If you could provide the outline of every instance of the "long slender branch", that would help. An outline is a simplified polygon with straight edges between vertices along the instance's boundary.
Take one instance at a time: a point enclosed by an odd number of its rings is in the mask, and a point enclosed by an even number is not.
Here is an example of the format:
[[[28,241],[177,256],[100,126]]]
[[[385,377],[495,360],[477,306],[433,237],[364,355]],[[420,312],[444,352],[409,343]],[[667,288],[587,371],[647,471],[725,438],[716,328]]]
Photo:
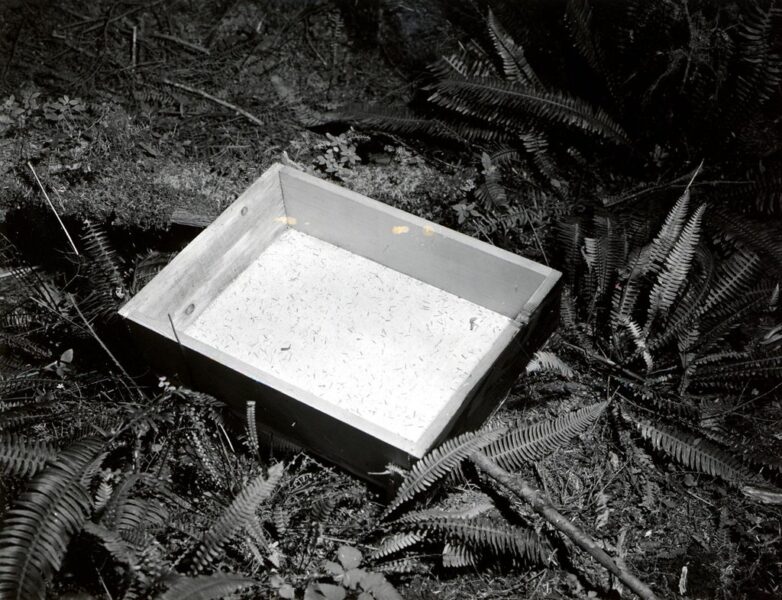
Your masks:
[[[32,164],[28,160],[27,165],[32,172],[36,181],[42,192],[51,210],[56,218],[75,254],[78,256],[79,253],[73,240],[59,215],[56,210],[37,174]]]
[[[120,371],[126,378],[128,382],[133,384],[135,387],[135,382],[119,361],[98,335],[95,330],[81,311],[77,303],[71,294],[67,294],[66,297],[79,316],[89,332]],[[143,397],[143,394],[137,386],[136,388],[139,394]]]
[[[231,110],[260,126],[265,127],[266,125],[262,120],[245,110],[237,106],[198,89],[166,79],[161,79],[162,83],[202,97]]]
[[[650,588],[631,573],[617,564],[593,539],[557,511],[540,492],[521,479],[513,477],[511,473],[503,469],[480,451],[471,457],[472,462],[481,470],[492,478],[503,488],[514,495],[530,504],[533,509],[557,529],[566,535],[578,546],[593,557],[632,591],[644,600],[656,600],[656,596]]]

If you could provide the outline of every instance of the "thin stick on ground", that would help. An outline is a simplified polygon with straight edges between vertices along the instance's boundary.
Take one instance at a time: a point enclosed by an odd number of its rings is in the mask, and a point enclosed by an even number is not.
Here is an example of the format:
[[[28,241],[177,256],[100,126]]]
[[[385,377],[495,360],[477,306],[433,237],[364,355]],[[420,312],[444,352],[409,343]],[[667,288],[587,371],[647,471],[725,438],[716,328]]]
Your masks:
[[[631,573],[620,566],[590,537],[557,511],[542,495],[539,491],[533,488],[522,479],[515,477],[509,472],[503,469],[483,453],[479,452],[471,457],[472,462],[481,470],[497,482],[499,486],[519,498],[530,504],[533,509],[557,529],[566,535],[583,550],[589,554],[637,595],[645,600],[656,600],[656,596],[650,588]]]
[[[110,350],[101,339],[79,308],[78,305],[71,294],[66,295],[70,303],[77,313],[90,333],[121,372],[127,379],[130,382],[135,384],[133,379]]]
[[[27,165],[32,172],[36,181],[40,188],[50,208],[54,214],[58,222],[65,234],[75,254],[78,256],[79,253],[73,240],[60,217],[39,178],[31,163],[28,160]]]
[[[262,120],[243,109],[237,106],[198,89],[166,79],[161,79],[162,83],[202,97],[231,110],[237,114],[242,116],[254,123],[265,128],[266,124]]]

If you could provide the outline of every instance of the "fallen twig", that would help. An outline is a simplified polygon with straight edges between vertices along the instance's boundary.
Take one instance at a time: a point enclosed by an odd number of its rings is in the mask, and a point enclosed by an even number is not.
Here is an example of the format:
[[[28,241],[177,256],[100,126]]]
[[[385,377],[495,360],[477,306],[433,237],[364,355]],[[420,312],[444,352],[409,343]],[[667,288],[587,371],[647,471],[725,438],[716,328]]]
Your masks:
[[[533,488],[522,479],[513,477],[511,473],[503,469],[480,451],[471,457],[472,462],[482,471],[492,478],[503,488],[514,495],[530,504],[532,508],[552,525],[567,536],[577,545],[594,558],[633,592],[645,600],[656,600],[656,596],[650,588],[627,570],[621,567],[589,536],[557,511],[542,495],[539,491]]]
[[[189,49],[206,55],[210,55],[210,50],[202,46],[170,35],[159,33],[151,33],[150,37],[167,41],[177,44]]]
[[[74,242],[50,199],[35,170],[30,162],[28,160],[27,165],[32,172],[36,181],[40,188],[47,202],[55,216],[58,222],[65,234],[75,254],[78,256],[79,254]]]
[[[128,381],[134,385],[136,384],[133,379],[114,355],[98,335],[92,326],[79,308],[77,303],[71,294],[65,294],[68,300],[90,333]],[[143,393],[138,389],[140,395],[143,397]]]
[[[185,91],[202,97],[231,110],[237,114],[242,116],[254,123],[265,128],[266,124],[262,120],[243,109],[237,106],[198,89],[166,79],[161,79],[162,83]]]
[[[133,26],[132,31],[132,39],[131,62],[131,68],[135,69],[137,62],[137,42],[138,38],[137,33],[137,26]]]

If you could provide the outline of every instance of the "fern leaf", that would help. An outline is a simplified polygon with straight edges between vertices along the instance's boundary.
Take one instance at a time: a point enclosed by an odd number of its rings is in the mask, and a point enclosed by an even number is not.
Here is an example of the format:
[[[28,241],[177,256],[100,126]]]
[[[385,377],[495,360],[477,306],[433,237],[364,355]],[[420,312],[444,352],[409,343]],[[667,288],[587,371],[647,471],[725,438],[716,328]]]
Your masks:
[[[403,526],[431,520],[445,518],[453,520],[467,520],[475,518],[494,508],[493,504],[485,502],[464,508],[460,510],[446,510],[439,508],[424,509],[408,513],[394,521],[394,524]]]
[[[672,430],[656,426],[647,421],[636,421],[636,426],[643,437],[651,442],[652,446],[661,451],[686,467],[691,468],[708,475],[719,477],[728,482],[737,485],[744,483],[751,478],[749,471],[733,455],[729,454],[712,442],[699,436]]]
[[[156,600],[217,600],[233,594],[238,591],[256,584],[255,580],[231,574],[220,574],[209,576],[185,577],[176,577],[164,593],[156,596]]]
[[[437,62],[429,69],[437,76],[447,76],[451,69],[462,76],[469,77],[487,77],[496,76],[497,73],[492,64],[484,55],[481,55],[476,47],[472,46],[458,54],[443,58],[442,61]]]
[[[648,351],[653,352],[661,348],[674,339],[678,339],[680,344],[686,339],[690,341],[685,346],[691,348],[691,342],[697,341],[697,337],[691,338],[692,333],[700,330],[700,321],[699,314],[710,291],[716,271],[714,256],[710,250],[702,244],[697,247],[695,261],[696,265],[694,279],[687,287],[686,291],[672,310],[668,322],[662,330],[658,332],[651,333],[646,343]]]
[[[562,269],[564,272],[568,283],[571,287],[575,285],[581,258],[580,250],[585,236],[584,231],[584,226],[581,219],[571,217],[557,222],[555,226],[555,231],[560,248],[562,248]]]
[[[761,261],[757,255],[738,250],[720,265],[716,280],[712,286],[706,299],[699,309],[698,314],[704,315],[715,307],[729,303],[736,298],[745,294],[750,284],[760,271]]]
[[[117,561],[128,565],[132,568],[136,566],[137,562],[136,552],[117,532],[109,530],[103,526],[88,520],[83,526],[83,530],[98,539],[109,554]]]
[[[697,369],[692,376],[693,383],[705,384],[718,382],[733,383],[741,387],[747,380],[758,379],[782,379],[782,355],[760,356],[748,355],[737,357],[741,360],[732,359],[719,364]]]
[[[498,169],[492,162],[491,158],[487,153],[483,153],[482,157],[482,161],[484,169],[484,182],[476,191],[476,197],[483,202],[485,206],[493,208],[507,206],[508,200],[506,192],[502,182],[502,178]]]
[[[495,50],[501,61],[505,78],[509,81],[532,87],[542,88],[543,87],[538,77],[528,62],[524,53],[524,49],[516,43],[500,24],[491,10],[489,10],[487,22],[489,35]]]
[[[89,296],[83,301],[84,309],[89,316],[96,317],[113,318],[116,314],[116,309],[121,300],[127,297],[128,293],[122,276],[119,261],[104,229],[88,220],[85,224],[82,236],[85,256],[90,260],[87,266],[87,276],[89,280],[90,292]]]
[[[101,523],[105,525],[110,529],[115,529],[117,520],[121,508],[127,500],[133,487],[142,480],[142,474],[138,473],[131,473],[122,479],[120,483],[116,486],[106,502],[101,514]]]
[[[687,215],[689,211],[690,192],[687,188],[668,214],[658,234],[648,246],[648,264],[641,270],[656,273],[663,264],[680,236],[687,219]]]
[[[557,373],[565,377],[570,379],[574,377],[575,373],[572,368],[555,354],[547,351],[537,351],[533,356],[532,360],[528,364],[526,368],[526,373],[541,372],[550,372]]]
[[[726,335],[748,321],[751,317],[764,314],[766,307],[768,288],[761,286],[742,295],[729,302],[711,309],[708,313],[698,317],[700,321],[700,331],[699,336],[692,346],[692,351],[696,351],[701,354],[712,352],[721,347],[722,341]],[[703,308],[702,304],[699,308]]]
[[[455,543],[445,543],[442,553],[442,561],[443,567],[450,568],[460,568],[470,566],[475,566],[476,562],[476,558],[472,551],[464,545]]]
[[[12,508],[7,513],[0,529],[0,597],[12,600],[32,600],[45,598],[47,581],[60,567],[70,539],[82,526],[87,519],[91,505],[90,497],[81,484],[83,472],[100,452],[103,446],[99,440],[86,439],[72,445],[61,453],[57,460],[36,476]]]
[[[566,4],[566,17],[574,44],[589,65],[595,72],[602,73],[600,54],[596,46],[592,37],[592,8],[586,0],[568,0]]]
[[[556,92],[529,89],[510,82],[490,79],[468,78],[444,78],[435,83],[429,100],[446,108],[465,114],[479,116],[483,119],[495,123],[500,126],[513,127],[518,125],[520,115],[526,114],[554,124],[574,126],[620,143],[627,142],[627,136],[621,127],[616,123],[602,110],[592,106],[580,99]]]
[[[399,552],[425,539],[425,536],[419,532],[414,531],[410,532],[402,532],[393,534],[385,538],[377,548],[369,555],[369,559],[375,561]]]
[[[445,536],[449,541],[457,540],[472,549],[484,549],[489,550],[499,556],[508,555],[524,559],[531,563],[546,564],[550,553],[548,545],[531,529],[517,527],[504,523],[498,523],[486,518],[479,518],[466,520],[460,519],[439,518],[418,523],[418,527],[423,530],[435,532]]]
[[[534,462],[553,452],[574,437],[581,434],[594,424],[607,406],[607,402],[600,402],[580,409],[552,420],[547,420],[529,425],[514,428],[499,439],[485,447],[482,452],[506,470],[516,470],[526,463]]]
[[[775,11],[774,2],[768,3],[753,2],[747,4],[739,19],[737,35],[739,61],[737,66],[738,74],[731,96],[724,104],[726,110],[723,117],[729,124],[734,125],[776,94],[782,74],[782,62],[779,55],[774,52],[774,17]]]
[[[159,501],[152,499],[128,498],[117,510],[117,515],[115,521],[115,527],[118,532],[130,532],[142,528],[146,530],[153,529],[159,529],[165,526],[169,518],[169,513],[165,506]]]
[[[401,505],[427,489],[454,469],[464,460],[487,445],[499,438],[504,432],[502,428],[486,431],[468,432],[446,442],[430,452],[416,463],[402,482],[396,495],[381,516],[383,520]]]
[[[55,459],[58,453],[56,448],[44,442],[28,442],[24,437],[13,435],[0,439],[0,466],[5,474],[21,477],[29,477],[39,472],[45,467],[46,463]]]
[[[222,546],[231,539],[236,532],[243,527],[252,518],[259,505],[270,496],[283,474],[283,463],[278,463],[269,469],[268,478],[259,476],[244,488],[234,499],[225,511],[205,534],[195,551],[195,557],[193,563],[193,571],[197,572],[207,568],[212,561],[219,556]]]
[[[397,574],[419,573],[421,574],[429,572],[430,567],[414,557],[406,557],[395,560],[382,562],[373,567],[374,572]]]
[[[664,267],[659,273],[655,283],[650,292],[649,305],[645,327],[647,333],[656,317],[666,318],[671,307],[678,297],[680,291],[687,281],[700,237],[700,230],[705,207],[703,203],[694,213],[687,223],[666,260]]]

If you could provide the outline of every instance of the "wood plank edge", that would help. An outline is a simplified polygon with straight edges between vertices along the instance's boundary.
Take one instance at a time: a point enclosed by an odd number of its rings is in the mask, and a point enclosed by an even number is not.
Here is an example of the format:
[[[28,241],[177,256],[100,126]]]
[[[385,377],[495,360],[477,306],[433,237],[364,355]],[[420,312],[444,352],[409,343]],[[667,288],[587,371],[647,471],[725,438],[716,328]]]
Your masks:
[[[192,261],[192,255],[197,250],[194,250],[208,241],[210,231],[214,231],[213,227],[218,228],[221,224],[234,218],[241,210],[240,203],[245,199],[251,196],[255,189],[276,178],[282,194],[282,184],[280,180],[280,173],[283,168],[282,163],[274,163],[241,194],[205,229],[184,249],[178,254],[134,296],[119,309],[118,314],[126,318],[134,314],[139,314],[138,306],[144,303],[155,286],[149,287],[154,281],[164,279],[180,265],[184,265]]]
[[[144,315],[133,314],[128,317],[136,324],[175,343],[181,343],[182,347],[189,351],[198,353],[268,387],[275,389],[296,401],[343,422],[411,455],[416,449],[416,443],[403,437],[396,433],[337,406],[285,380],[279,378],[263,370],[248,364],[232,356],[198,340],[177,329],[175,336],[170,324]]]
[[[280,170],[283,199],[285,195],[285,178],[289,177],[319,187],[326,189],[351,201],[361,204],[378,211],[398,220],[403,223],[417,227],[423,232],[433,233],[497,258],[547,277],[552,270],[546,266],[488,243],[401,210],[333,183],[288,166],[283,166]]]

